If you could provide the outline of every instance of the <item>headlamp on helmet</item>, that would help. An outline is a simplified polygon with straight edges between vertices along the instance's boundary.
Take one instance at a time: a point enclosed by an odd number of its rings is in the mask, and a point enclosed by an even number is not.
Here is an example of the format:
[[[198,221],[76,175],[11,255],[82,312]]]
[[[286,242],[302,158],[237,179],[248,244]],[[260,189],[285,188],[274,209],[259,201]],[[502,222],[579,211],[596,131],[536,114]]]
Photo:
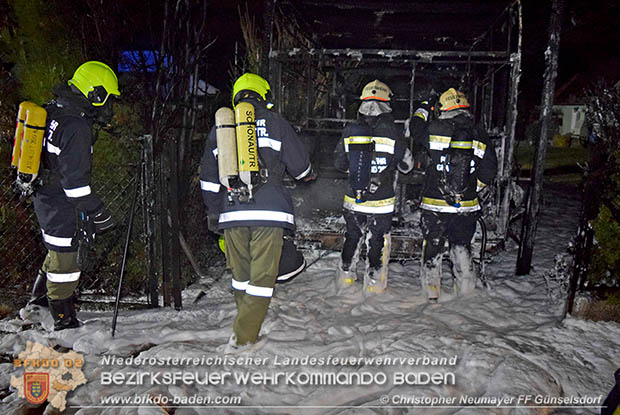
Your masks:
[[[68,84],[78,89],[88,100],[93,106],[97,107],[104,106],[111,95],[120,96],[118,85],[118,78],[112,69],[107,65],[101,62],[95,61],[88,61],[80,66],[75,72],[73,76],[68,82]]]
[[[242,100],[250,98],[254,98],[260,101],[264,101],[268,109],[271,109],[274,105],[272,102],[271,89],[269,83],[263,78],[258,75],[251,73],[245,73],[236,80],[233,86],[233,108]]]

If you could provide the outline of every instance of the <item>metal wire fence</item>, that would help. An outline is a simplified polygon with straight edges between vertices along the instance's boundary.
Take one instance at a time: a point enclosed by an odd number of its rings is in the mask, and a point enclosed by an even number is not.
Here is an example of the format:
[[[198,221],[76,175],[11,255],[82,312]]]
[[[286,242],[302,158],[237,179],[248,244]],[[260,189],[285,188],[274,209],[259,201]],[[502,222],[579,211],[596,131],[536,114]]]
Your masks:
[[[82,272],[79,288],[83,302],[98,297],[97,301],[115,294],[127,236],[132,198],[137,191],[137,199],[123,281],[123,297],[132,296],[127,302],[152,303],[165,289],[164,275],[166,266],[162,262],[162,240],[170,240],[172,235],[161,235],[171,230],[162,227],[162,212],[167,210],[161,207],[160,200],[168,190],[169,171],[157,159],[150,174],[156,176],[154,182],[145,181],[144,141],[138,140],[129,144],[105,139],[95,146],[91,187],[100,198],[117,223],[116,228],[96,237],[96,264],[92,272]],[[0,302],[15,310],[26,304],[33,283],[46,255],[38,222],[34,210],[32,197],[22,198],[14,189],[15,171],[9,167],[10,161],[4,147],[0,151],[0,236]],[[223,256],[217,250],[217,235],[208,232],[198,177],[198,162],[192,162],[191,173],[182,199],[179,203],[180,219],[179,239],[183,247],[180,257],[180,279],[182,288],[203,274],[214,261],[222,260]],[[198,139],[192,149],[198,161],[203,143]]]
[[[3,288],[0,294],[0,302],[18,305],[26,301],[29,290],[44,260],[46,253],[42,240],[40,228],[34,210],[32,197],[22,198],[14,189],[15,171],[8,167],[2,167],[0,171],[0,261],[1,265],[0,284]],[[103,235],[97,243],[98,247],[96,273],[83,274],[80,285],[82,289],[108,291],[116,264],[120,263],[120,251],[117,246],[124,227],[122,224],[127,216],[132,190],[139,176],[134,174],[137,165],[115,165],[110,167],[99,180],[93,180],[93,187],[112,215],[121,224],[115,230]],[[139,209],[135,219],[138,229],[142,220]]]

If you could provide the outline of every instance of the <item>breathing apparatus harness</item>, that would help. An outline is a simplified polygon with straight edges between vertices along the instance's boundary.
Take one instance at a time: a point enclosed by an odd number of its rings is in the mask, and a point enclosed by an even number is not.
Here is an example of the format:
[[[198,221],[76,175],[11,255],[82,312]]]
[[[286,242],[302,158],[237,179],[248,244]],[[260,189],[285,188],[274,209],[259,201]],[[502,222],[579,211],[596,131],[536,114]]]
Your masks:
[[[462,201],[470,183],[470,178],[476,169],[473,163],[473,150],[471,142],[474,135],[473,126],[469,126],[457,125],[455,121],[450,121],[453,125],[453,132],[449,147],[442,153],[438,167],[440,172],[438,184],[438,188],[447,204],[459,208]]]

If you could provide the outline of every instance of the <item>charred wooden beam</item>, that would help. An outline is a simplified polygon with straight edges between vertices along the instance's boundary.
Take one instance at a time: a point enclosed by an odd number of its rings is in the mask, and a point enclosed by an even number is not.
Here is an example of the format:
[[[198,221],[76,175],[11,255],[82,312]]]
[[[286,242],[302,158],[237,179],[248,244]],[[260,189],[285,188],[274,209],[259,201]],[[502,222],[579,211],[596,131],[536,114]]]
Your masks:
[[[454,50],[440,51],[386,49],[354,49],[350,48],[342,49],[310,49],[306,50],[298,48],[283,50],[274,50],[270,52],[270,57],[278,59],[293,58],[301,59],[318,60],[325,57],[355,58],[372,57],[388,60],[393,60],[416,59],[422,61],[431,61],[435,58],[493,58],[506,59],[510,58],[510,54],[504,50],[490,51],[452,51]]]
[[[320,8],[324,10],[329,8],[344,10],[364,10],[373,12],[396,13],[400,13],[407,12],[424,15],[432,14],[434,15],[457,14],[461,15],[484,14],[489,14],[494,15],[502,7],[490,7],[488,3],[471,0],[467,1],[460,1],[457,6],[454,2],[420,1],[392,2],[373,1],[345,0],[334,1],[332,0],[302,0],[301,3],[305,6],[311,6]]]
[[[515,146],[515,140],[517,115],[517,102],[519,83],[521,74],[522,22],[522,11],[520,2],[516,3],[517,8],[516,12],[518,21],[517,44],[517,50],[512,56],[513,64],[511,70],[509,99],[509,103],[507,109],[507,121],[505,130],[508,139],[502,142],[503,148],[500,169],[499,186],[501,193],[501,200],[498,213],[498,226],[500,234],[506,234],[510,218],[510,203],[512,196],[511,184],[512,180],[513,158]]]
[[[544,74],[544,83],[541,104],[541,111],[540,116],[541,128],[532,171],[532,181],[526,213],[523,224],[521,242],[519,248],[516,271],[518,275],[526,275],[530,273],[542,194],[545,161],[546,155],[548,130],[551,122],[554,90],[557,73],[560,42],[561,24],[564,7],[564,0],[553,0],[552,5],[548,36],[548,46],[545,52],[546,67]]]

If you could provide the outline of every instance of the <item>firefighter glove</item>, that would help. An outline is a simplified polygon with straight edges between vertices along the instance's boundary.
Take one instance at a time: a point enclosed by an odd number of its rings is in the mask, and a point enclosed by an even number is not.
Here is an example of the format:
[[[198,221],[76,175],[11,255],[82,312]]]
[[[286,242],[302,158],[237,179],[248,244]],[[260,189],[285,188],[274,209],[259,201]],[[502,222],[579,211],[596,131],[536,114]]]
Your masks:
[[[85,272],[89,272],[93,270],[95,265],[95,254],[94,250],[95,244],[96,226],[92,217],[84,211],[78,211],[77,216],[77,223],[78,227],[77,232],[78,247],[77,258],[77,263],[80,269]]]
[[[92,220],[94,224],[96,233],[102,233],[116,226],[116,223],[112,217],[106,209],[102,208],[99,212],[95,214]]]
[[[94,248],[94,245],[91,245],[82,240],[78,241],[77,263],[80,270],[84,272],[93,272],[96,264],[96,256]]]

